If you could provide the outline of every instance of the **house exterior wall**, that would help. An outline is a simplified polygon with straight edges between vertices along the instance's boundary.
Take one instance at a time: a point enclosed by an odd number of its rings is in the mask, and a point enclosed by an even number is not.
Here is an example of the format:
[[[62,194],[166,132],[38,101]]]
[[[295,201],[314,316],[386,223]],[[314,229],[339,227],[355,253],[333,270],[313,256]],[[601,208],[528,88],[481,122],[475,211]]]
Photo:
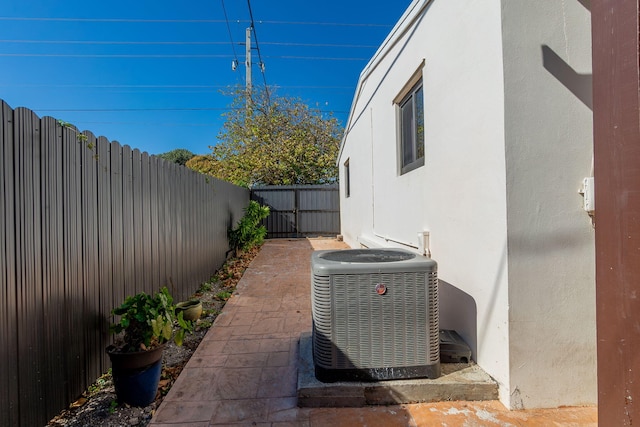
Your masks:
[[[590,219],[582,208],[583,197],[578,193],[583,178],[591,174],[592,156],[591,54],[590,11],[578,0],[558,2],[549,1],[503,0],[503,31],[505,98],[505,136],[507,175],[508,257],[511,407],[551,407],[560,404],[569,405],[594,404],[597,399],[596,366],[595,277],[595,253],[594,232]]]
[[[595,402],[595,364],[590,372],[595,352],[593,304],[593,238],[588,216],[580,208],[579,183],[590,172],[590,115],[563,85],[553,84],[542,67],[538,26],[549,25],[543,18],[558,13],[556,2],[529,2],[525,0],[462,1],[415,0],[361,75],[340,154],[341,218],[343,239],[352,247],[405,247],[419,252],[417,232],[430,232],[429,249],[439,267],[441,328],[456,329],[471,346],[475,361],[499,383],[501,401],[510,407],[555,406]],[[403,175],[399,174],[396,127],[396,107],[393,102],[416,72],[422,72],[424,93],[425,165]],[[558,108],[548,109],[521,97],[535,98],[540,83],[546,83],[545,101],[562,100]],[[576,16],[583,32],[590,30],[577,0],[567,0],[579,7],[569,7],[564,13]],[[549,157],[560,172],[538,185],[534,182],[546,171]],[[540,152],[562,149],[562,156],[548,155],[526,159],[534,142]],[[573,328],[571,355],[565,352],[570,333],[559,321],[568,320]],[[535,11],[532,34],[517,29]],[[349,162],[350,196],[345,198],[345,166]],[[551,269],[553,282],[540,285],[540,277]],[[550,21],[563,32],[563,23],[574,25],[573,19]],[[538,245],[533,263],[527,263],[531,244]],[[582,68],[585,46],[575,47]],[[553,235],[559,224],[568,235]],[[535,135],[543,128],[545,139],[542,143]],[[528,82],[530,67],[536,66],[533,80]],[[586,382],[575,381],[575,374],[585,375]],[[546,42],[555,52],[565,47]],[[521,44],[538,48],[520,52]],[[561,300],[548,306],[544,304],[560,295]],[[557,239],[536,238],[543,232]],[[546,219],[536,223],[541,210]],[[559,237],[568,238],[569,248]],[[551,388],[550,398],[543,395]]]
[[[339,162],[341,166],[349,157],[351,188],[351,197],[341,200],[341,224],[345,241],[352,246],[418,246],[417,232],[430,231],[430,252],[438,263],[441,328],[456,329],[471,346],[474,359],[502,385],[507,397],[509,352],[506,248],[507,234],[505,188],[504,107],[500,3],[496,1],[436,1],[430,2],[415,2],[409,7],[423,12],[415,14],[413,25],[407,25],[411,14],[390,38],[396,42],[376,66],[365,69],[360,84],[361,92],[354,102],[351,120]],[[425,110],[425,165],[403,175],[398,175],[395,107],[393,101],[416,70],[422,66]]]

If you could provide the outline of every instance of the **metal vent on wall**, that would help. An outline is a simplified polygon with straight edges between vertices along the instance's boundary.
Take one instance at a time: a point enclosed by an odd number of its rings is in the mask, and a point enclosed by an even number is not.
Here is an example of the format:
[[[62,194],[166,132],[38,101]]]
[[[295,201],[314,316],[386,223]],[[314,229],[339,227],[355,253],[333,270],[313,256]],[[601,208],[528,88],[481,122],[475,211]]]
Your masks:
[[[435,378],[440,375],[437,280],[437,265],[434,261],[400,249],[359,249],[338,251],[316,251],[312,256],[312,277],[313,353],[316,376],[323,381],[350,380],[377,380],[420,377]]]

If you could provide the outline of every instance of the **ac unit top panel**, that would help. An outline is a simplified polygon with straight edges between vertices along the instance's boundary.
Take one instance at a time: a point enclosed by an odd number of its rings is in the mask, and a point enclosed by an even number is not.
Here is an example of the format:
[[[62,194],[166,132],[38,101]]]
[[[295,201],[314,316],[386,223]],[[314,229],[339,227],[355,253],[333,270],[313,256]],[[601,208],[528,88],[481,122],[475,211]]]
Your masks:
[[[435,271],[437,263],[432,259],[417,255],[404,249],[392,248],[370,249],[326,250],[312,252],[312,266],[313,274],[319,275],[373,273],[382,272],[386,273]]]

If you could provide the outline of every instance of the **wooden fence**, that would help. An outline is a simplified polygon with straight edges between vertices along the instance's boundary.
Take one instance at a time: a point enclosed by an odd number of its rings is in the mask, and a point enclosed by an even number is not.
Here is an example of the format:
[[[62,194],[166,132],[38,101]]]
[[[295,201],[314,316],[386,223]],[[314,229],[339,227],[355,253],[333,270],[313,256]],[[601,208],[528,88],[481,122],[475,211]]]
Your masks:
[[[228,247],[226,229],[239,220],[249,200],[249,191],[197,173],[87,132],[81,134],[49,117],[40,119],[31,110],[19,108],[14,111],[2,100],[0,110],[0,426],[41,426],[80,395],[110,365],[103,349],[109,342],[110,310],[121,303],[126,296],[142,291],[153,293],[166,284],[176,300],[186,298],[224,262]]]

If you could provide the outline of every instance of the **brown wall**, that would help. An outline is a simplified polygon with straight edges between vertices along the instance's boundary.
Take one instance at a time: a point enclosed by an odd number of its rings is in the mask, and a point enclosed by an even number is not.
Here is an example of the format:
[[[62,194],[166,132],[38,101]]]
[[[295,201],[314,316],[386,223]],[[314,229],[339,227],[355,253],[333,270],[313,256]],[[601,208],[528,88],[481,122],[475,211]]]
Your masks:
[[[640,140],[638,5],[638,0],[595,0],[591,2],[593,42],[595,187],[596,191],[596,254],[599,422],[600,426],[625,426],[640,423]]]

